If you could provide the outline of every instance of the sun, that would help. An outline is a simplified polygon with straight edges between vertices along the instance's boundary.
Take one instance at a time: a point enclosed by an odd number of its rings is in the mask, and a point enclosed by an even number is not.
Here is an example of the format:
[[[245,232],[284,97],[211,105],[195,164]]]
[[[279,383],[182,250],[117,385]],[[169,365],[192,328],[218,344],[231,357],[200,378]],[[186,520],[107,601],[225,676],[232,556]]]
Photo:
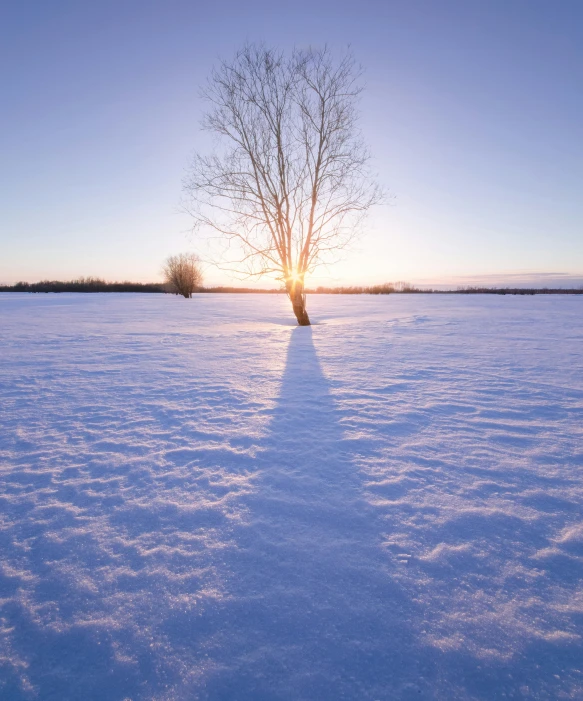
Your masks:
[[[287,279],[293,282],[298,282],[302,281],[303,277],[301,274],[296,271],[291,271],[287,278]]]

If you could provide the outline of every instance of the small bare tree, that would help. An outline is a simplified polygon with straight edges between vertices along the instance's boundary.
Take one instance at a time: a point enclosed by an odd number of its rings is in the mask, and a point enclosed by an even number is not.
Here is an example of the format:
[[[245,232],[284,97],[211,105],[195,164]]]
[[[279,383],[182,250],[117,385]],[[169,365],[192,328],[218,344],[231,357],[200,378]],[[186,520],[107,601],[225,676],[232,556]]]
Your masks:
[[[187,207],[195,219],[195,224],[216,231],[226,242],[230,254],[227,267],[249,276],[273,274],[284,283],[299,325],[309,325],[305,295],[305,277],[321,263],[332,262],[354,237],[360,220],[382,195],[368,173],[369,154],[358,132],[356,103],[362,88],[358,84],[361,73],[349,54],[336,63],[327,48],[294,51],[290,56],[262,46],[248,45],[238,52],[231,63],[223,62],[212,74],[203,94],[210,106],[202,127],[219,136],[221,151],[209,156],[196,155],[184,187],[189,199]]]
[[[163,267],[163,271],[166,282],[172,291],[187,298],[191,298],[194,291],[201,286],[203,277],[200,265],[199,258],[194,254],[190,254],[186,253],[168,257]]]

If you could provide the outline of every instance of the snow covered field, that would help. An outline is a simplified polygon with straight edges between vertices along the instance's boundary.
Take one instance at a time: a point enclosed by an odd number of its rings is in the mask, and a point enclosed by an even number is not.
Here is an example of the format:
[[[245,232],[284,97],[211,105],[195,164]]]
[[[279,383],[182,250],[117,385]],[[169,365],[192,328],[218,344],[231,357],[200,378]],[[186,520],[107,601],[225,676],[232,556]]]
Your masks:
[[[310,297],[311,329],[294,326],[289,302],[281,295],[199,295],[189,301],[165,295],[4,295],[0,297],[0,699],[21,700],[377,701],[421,699],[583,699],[583,297],[409,296]]]

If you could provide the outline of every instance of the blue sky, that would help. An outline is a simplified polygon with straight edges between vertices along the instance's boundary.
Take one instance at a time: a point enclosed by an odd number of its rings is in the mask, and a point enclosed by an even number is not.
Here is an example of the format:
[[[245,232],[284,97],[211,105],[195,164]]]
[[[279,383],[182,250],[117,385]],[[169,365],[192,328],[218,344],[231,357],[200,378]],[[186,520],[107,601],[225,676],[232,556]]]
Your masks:
[[[192,151],[210,149],[209,137],[198,128],[202,106],[197,93],[218,57],[229,56],[246,41],[262,41],[281,48],[325,44],[341,50],[350,43],[357,59],[365,66],[367,87],[362,103],[362,127],[375,158],[374,167],[393,196],[391,204],[376,210],[361,241],[348,259],[314,277],[324,284],[392,280],[443,282],[476,279],[495,280],[546,273],[549,281],[561,273],[583,281],[583,4],[577,0],[475,0],[323,2],[225,2],[218,4],[180,1],[5,2],[0,15],[0,68],[2,91],[0,118],[0,282],[97,275],[110,279],[157,280],[165,256],[198,247],[188,236],[189,220],[180,210],[181,182]],[[225,275],[209,267],[207,282],[227,282]]]

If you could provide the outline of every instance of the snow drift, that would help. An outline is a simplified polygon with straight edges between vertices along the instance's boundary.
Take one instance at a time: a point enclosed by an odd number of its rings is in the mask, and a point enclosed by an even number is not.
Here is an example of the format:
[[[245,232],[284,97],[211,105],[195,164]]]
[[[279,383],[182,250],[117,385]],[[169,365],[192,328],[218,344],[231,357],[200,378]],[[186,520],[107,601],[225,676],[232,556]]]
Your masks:
[[[260,700],[583,698],[583,350],[582,299],[567,297],[388,296],[384,298],[320,296],[309,299],[313,328],[294,328],[284,296],[199,295],[189,302],[168,296],[15,294],[0,298],[0,697],[10,700]]]

